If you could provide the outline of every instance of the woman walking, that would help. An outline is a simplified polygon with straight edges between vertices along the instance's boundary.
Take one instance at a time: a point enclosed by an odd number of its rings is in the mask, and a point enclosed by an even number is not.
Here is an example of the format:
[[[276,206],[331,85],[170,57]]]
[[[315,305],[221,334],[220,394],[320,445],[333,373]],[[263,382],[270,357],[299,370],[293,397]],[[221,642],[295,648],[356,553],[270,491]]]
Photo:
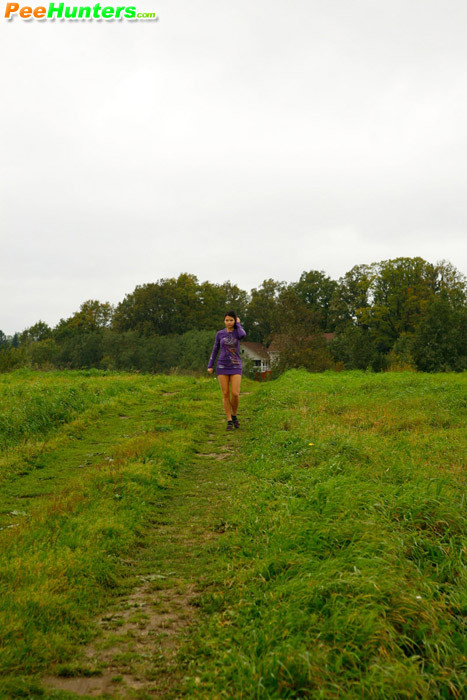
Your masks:
[[[227,420],[227,430],[240,427],[237,415],[242,369],[240,354],[240,340],[247,335],[241,325],[240,320],[233,311],[228,311],[225,315],[224,320],[225,328],[217,332],[213,350],[208,365],[207,372],[212,374],[214,364],[220,348],[220,353],[216,369],[218,378],[223,394],[223,405]],[[229,384],[232,396],[230,400]]]

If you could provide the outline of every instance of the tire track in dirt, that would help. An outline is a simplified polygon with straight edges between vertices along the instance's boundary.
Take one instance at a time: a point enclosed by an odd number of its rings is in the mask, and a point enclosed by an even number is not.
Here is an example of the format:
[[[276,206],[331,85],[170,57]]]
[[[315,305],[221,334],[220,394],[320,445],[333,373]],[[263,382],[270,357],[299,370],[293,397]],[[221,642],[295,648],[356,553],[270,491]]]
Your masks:
[[[154,525],[145,546],[156,548],[158,556],[157,569],[139,576],[139,583],[130,595],[120,599],[98,619],[99,635],[85,647],[72,676],[47,675],[41,680],[46,689],[66,691],[76,697],[104,697],[116,700],[141,700],[156,698],[177,698],[184,671],[178,662],[177,655],[183,641],[195,625],[199,600],[206,585],[200,572],[208,559],[212,559],[209,548],[215,540],[223,535],[223,506],[230,490],[228,460],[235,455],[242,429],[224,435],[219,427],[219,434],[208,433],[192,461],[180,469],[173,487],[161,495],[153,521]],[[136,566],[136,561],[127,560],[128,566]],[[241,422],[243,427],[248,420],[246,415]]]

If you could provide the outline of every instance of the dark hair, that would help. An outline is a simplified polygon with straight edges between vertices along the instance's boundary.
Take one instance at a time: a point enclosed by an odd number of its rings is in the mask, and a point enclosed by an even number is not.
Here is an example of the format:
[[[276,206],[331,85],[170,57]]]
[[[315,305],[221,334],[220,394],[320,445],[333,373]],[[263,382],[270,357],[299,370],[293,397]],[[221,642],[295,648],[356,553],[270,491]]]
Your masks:
[[[231,311],[226,312],[224,316],[224,321],[227,316],[228,316],[232,317],[234,320],[234,326],[235,330],[237,328],[236,319],[237,317],[234,311],[230,310]]]

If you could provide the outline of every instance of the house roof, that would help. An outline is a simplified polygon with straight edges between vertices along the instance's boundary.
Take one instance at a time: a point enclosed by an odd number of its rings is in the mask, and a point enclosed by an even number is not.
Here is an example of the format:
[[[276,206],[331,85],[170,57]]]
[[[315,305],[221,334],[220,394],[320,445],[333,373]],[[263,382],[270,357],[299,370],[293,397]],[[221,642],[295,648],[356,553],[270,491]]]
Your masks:
[[[246,341],[242,342],[242,346],[244,346],[248,349],[256,353],[256,354],[264,359],[269,359],[268,351],[263,344],[258,342],[253,342]]]
[[[278,343],[279,338],[276,334],[272,340],[268,347],[268,351],[278,351],[279,349],[279,341]]]

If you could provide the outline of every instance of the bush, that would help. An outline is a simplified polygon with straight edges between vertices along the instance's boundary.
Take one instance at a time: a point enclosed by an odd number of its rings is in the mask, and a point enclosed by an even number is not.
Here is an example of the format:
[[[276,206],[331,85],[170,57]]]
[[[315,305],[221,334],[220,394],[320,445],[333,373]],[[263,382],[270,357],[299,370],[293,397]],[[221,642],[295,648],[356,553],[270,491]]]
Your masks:
[[[343,363],[345,369],[360,369],[364,370],[378,362],[378,354],[376,349],[373,344],[368,331],[354,325],[346,327],[342,332],[337,334],[330,342],[328,347],[332,357],[336,363]]]
[[[412,350],[415,362],[418,370],[427,372],[448,371],[462,371],[467,369],[467,308],[453,308],[448,300],[438,296],[429,306],[425,317],[418,327],[414,335]]]
[[[416,371],[416,366],[412,353],[413,341],[413,334],[406,333],[402,333],[397,340],[388,355],[389,369],[391,371]]]
[[[36,342],[30,343],[26,348],[26,354],[29,360],[30,365],[35,369],[42,369],[40,370],[52,369],[56,367],[60,349],[56,342],[53,338],[49,338]]]

